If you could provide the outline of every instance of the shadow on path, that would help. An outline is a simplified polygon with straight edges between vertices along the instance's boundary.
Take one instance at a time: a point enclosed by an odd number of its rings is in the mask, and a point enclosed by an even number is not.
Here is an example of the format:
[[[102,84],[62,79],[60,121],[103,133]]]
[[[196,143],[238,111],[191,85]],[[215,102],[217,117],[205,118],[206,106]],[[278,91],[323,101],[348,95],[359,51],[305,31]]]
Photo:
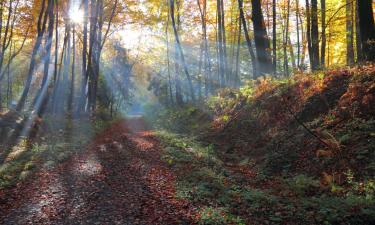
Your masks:
[[[173,173],[160,160],[161,147],[151,131],[146,130],[146,125],[141,117],[137,117],[117,122],[97,136],[81,153],[76,154],[72,158],[52,169],[43,168],[30,179],[9,190],[0,190],[0,224],[194,224],[195,213],[192,205],[185,201],[176,198],[174,186],[175,178]]]

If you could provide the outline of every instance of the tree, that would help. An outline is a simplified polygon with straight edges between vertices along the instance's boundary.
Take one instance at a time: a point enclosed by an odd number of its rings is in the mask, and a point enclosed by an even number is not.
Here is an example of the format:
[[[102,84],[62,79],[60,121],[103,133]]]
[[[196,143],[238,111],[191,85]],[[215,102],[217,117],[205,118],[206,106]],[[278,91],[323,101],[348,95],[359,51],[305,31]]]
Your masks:
[[[311,58],[311,70],[315,70],[319,69],[320,65],[319,54],[319,38],[318,19],[318,13],[317,0],[311,0],[311,48],[310,56]]]
[[[176,43],[179,56],[181,60],[186,77],[190,90],[190,94],[192,101],[195,101],[195,97],[193,85],[191,77],[189,73],[182,47],[180,41],[179,35],[177,29],[175,19],[175,4],[174,0],[170,0],[171,19]]]
[[[273,72],[275,76],[277,72],[277,47],[276,45],[277,41],[276,18],[276,0],[273,0],[272,8],[273,12],[272,14],[273,18],[273,23],[272,27],[273,31],[273,45],[272,43],[273,51]]]
[[[346,35],[347,41],[346,39],[347,45],[347,55],[346,53],[347,61],[347,65],[353,65],[354,61],[354,47],[353,42],[354,44],[353,38],[354,40],[353,33],[353,4],[352,0],[346,0]]]
[[[252,0],[252,17],[254,28],[254,36],[255,44],[257,55],[259,70],[259,74],[255,77],[256,79],[258,75],[261,76],[268,74],[272,74],[272,67],[268,66],[272,64],[272,60],[270,52],[270,43],[265,25],[262,9],[261,4],[261,0]]]
[[[252,45],[252,41],[250,38],[245,17],[243,9],[243,0],[238,0],[238,2],[240,13],[240,17],[241,23],[243,27],[245,37],[249,53],[251,57],[253,72],[253,77],[258,77],[257,62],[253,49]]]
[[[50,10],[54,10],[53,9],[51,0],[49,0],[47,6],[47,10],[46,7],[46,0],[43,0],[37,23],[37,34],[36,41],[34,45],[31,57],[30,64],[24,89],[21,95],[21,97],[16,107],[16,111],[21,111],[23,108],[25,104],[30,88],[33,75],[36,64],[36,57],[39,52],[43,37],[46,28],[46,24],[48,16],[47,16]]]
[[[321,37],[321,55],[320,63],[323,68],[325,67],[325,63],[326,41],[326,0],[321,0]]]
[[[359,23],[360,33],[362,45],[362,49],[364,58],[364,60],[373,61],[375,60],[375,31],[372,4],[372,0],[361,0],[359,1],[358,1]]]

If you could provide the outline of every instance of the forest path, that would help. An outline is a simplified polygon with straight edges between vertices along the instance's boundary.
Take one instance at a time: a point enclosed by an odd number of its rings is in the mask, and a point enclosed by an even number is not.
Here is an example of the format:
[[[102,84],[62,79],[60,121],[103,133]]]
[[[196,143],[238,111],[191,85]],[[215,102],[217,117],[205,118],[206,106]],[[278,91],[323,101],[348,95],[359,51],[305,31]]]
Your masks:
[[[160,160],[161,149],[159,142],[151,131],[147,130],[145,123],[141,117],[136,117],[131,119],[119,121],[101,133],[81,152],[73,156],[68,160],[52,169],[43,168],[30,179],[9,190],[0,190],[0,224],[152,224],[193,224],[194,208],[187,202],[176,198],[174,185],[175,177],[172,171]]]

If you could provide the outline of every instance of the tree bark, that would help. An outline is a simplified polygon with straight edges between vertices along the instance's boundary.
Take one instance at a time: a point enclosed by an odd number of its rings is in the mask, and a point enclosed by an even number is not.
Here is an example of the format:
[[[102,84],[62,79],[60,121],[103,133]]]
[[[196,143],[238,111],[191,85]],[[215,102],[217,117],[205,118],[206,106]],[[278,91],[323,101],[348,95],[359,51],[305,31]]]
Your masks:
[[[34,45],[31,57],[29,68],[27,75],[25,86],[20,99],[16,107],[16,111],[21,111],[24,107],[30,88],[33,75],[36,63],[36,57],[39,52],[40,47],[43,37],[45,30],[47,20],[47,16],[45,16],[47,10],[45,10],[45,4],[46,0],[42,0],[42,6],[39,15],[37,25],[37,36],[36,41]],[[49,5],[48,4],[47,8],[51,6]]]
[[[353,1],[351,0],[346,0],[346,33],[347,52],[346,57],[347,55],[347,65],[353,65],[354,63],[354,51],[353,38],[354,40],[353,31]]]
[[[82,57],[82,74],[81,91],[80,102],[78,106],[78,113],[80,113],[85,110],[86,101],[87,97],[86,92],[88,79],[87,66],[87,44],[88,34],[87,36],[88,28],[88,17],[89,13],[88,6],[88,0],[83,0],[83,6],[84,4],[83,10],[84,14],[83,23],[83,34],[82,40],[83,38]]]
[[[321,56],[320,63],[322,68],[326,67],[325,66],[325,60],[326,42],[326,0],[321,0],[321,31],[322,29],[321,38]]]
[[[72,48],[73,52],[71,70],[71,80],[70,89],[70,93],[68,101],[68,112],[72,113],[73,106],[73,102],[75,90],[74,86],[75,80],[75,70],[76,52],[76,45],[75,43],[76,39],[75,37],[76,33],[75,28],[75,24],[73,24],[72,30],[73,28],[72,37]]]
[[[359,9],[358,4],[359,0],[356,0],[355,9],[355,22],[356,46],[356,50],[357,60],[356,58],[357,63],[362,61],[363,59],[362,44],[360,32],[359,17]]]
[[[240,54],[241,44],[242,26],[242,20],[240,19],[238,23],[238,33],[236,57],[235,63],[236,61],[235,70],[235,87],[239,87],[241,84],[241,80],[240,73],[241,75],[240,66]]]
[[[312,46],[311,29],[311,10],[309,0],[306,0],[306,34],[309,57],[310,64],[311,68],[313,64],[313,50]]]
[[[373,15],[372,0],[359,0],[358,3],[359,19],[360,33],[362,45],[362,49],[364,58],[364,60],[369,61],[374,61],[375,59],[375,33],[374,20]]]
[[[273,28],[273,45],[272,43],[273,51],[273,75],[276,76],[277,72],[277,32],[276,25],[277,27],[276,18],[276,0],[273,0],[273,6],[272,4],[273,14],[273,25],[272,30]]]
[[[249,53],[251,58],[253,70],[253,77],[256,78],[258,77],[258,69],[257,60],[254,53],[252,45],[252,41],[250,38],[248,31],[247,24],[243,9],[243,0],[238,0],[239,7],[240,13],[240,17],[243,28],[246,41]]]
[[[284,54],[283,53],[284,59],[284,74],[285,76],[289,76],[289,65],[288,58],[287,49],[289,45],[289,25],[290,7],[290,0],[287,0],[287,7],[286,12],[287,10],[286,19],[286,24],[284,30],[283,50]]]
[[[183,67],[186,77],[190,91],[190,96],[193,102],[195,102],[195,97],[193,85],[190,74],[189,75],[188,69],[182,47],[180,41],[178,32],[176,26],[175,19],[174,14],[175,16],[174,10],[175,12],[174,1],[175,0],[170,0],[171,15],[172,25],[174,32],[175,40],[177,45],[177,49],[180,55],[180,57]]]
[[[272,69],[273,68],[268,65],[272,65],[272,59],[270,53],[270,42],[267,33],[266,29],[262,10],[261,5],[261,0],[252,0],[252,18],[254,27],[255,45],[257,53],[258,62],[259,70],[259,76],[262,76],[268,74],[272,74]]]
[[[317,70],[320,66],[319,53],[319,38],[318,19],[318,7],[317,0],[311,0],[311,33],[312,51],[312,55],[309,56],[312,58],[312,63],[311,67],[313,71]]]
[[[298,71],[300,67],[300,34],[299,17],[299,0],[297,0],[296,3],[296,24],[297,40],[297,66],[296,64]]]

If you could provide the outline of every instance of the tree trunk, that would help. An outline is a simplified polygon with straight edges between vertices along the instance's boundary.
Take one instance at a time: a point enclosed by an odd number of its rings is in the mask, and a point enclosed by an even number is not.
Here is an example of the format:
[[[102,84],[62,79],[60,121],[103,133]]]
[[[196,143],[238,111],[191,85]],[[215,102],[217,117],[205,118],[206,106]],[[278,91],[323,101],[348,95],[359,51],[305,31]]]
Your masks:
[[[321,0],[321,28],[322,32],[321,37],[321,61],[320,63],[322,68],[326,67],[325,66],[325,60],[326,42],[326,0]]]
[[[253,70],[253,77],[256,78],[258,77],[258,70],[257,61],[253,50],[252,43],[248,31],[247,24],[244,13],[243,8],[243,0],[238,0],[239,7],[240,13],[240,17],[243,28],[246,41],[249,53],[251,58]]]
[[[319,38],[318,19],[318,13],[317,0],[311,0],[311,33],[312,51],[312,55],[309,56],[312,58],[312,63],[311,67],[313,71],[317,70],[320,66],[319,53]]]
[[[309,57],[310,65],[312,68],[313,62],[313,50],[312,46],[311,31],[311,10],[309,0],[304,1],[306,2],[306,32],[307,42]]]
[[[75,69],[76,51],[76,45],[75,40],[76,42],[75,33],[75,26],[73,23],[72,44],[73,45],[72,47],[73,53],[71,69],[71,76],[70,93],[68,103],[68,112],[71,113],[72,113],[73,106],[74,92],[75,73]]]
[[[180,58],[178,50],[177,44],[175,41],[174,48],[175,66],[175,78],[176,104],[180,107],[183,103],[182,89],[181,85],[180,76]],[[179,31],[180,27],[180,20],[179,5],[179,1],[177,0],[176,5],[177,3],[177,16],[176,14],[177,20],[177,28]],[[168,0],[169,2],[171,1],[169,0]],[[169,16],[172,17],[172,15]],[[169,6],[170,8],[170,3]]]
[[[357,59],[357,63],[362,61],[363,60],[363,56],[362,47],[360,31],[359,18],[359,0],[356,0],[355,9],[355,21],[356,45]]]
[[[228,65],[227,46],[226,38],[225,19],[225,10],[223,0],[220,0],[221,7],[221,22],[220,22],[222,34],[222,39],[223,57],[223,70],[224,74],[223,78],[223,86],[226,86],[227,81],[229,72],[228,71]]]
[[[193,102],[195,102],[195,97],[193,85],[188,69],[182,47],[180,41],[178,33],[176,26],[175,19],[174,14],[175,16],[174,10],[175,12],[174,1],[175,0],[170,0],[171,15],[172,25],[174,32],[175,40],[177,45],[177,49],[180,55],[180,57],[183,67],[188,83],[188,84],[190,91],[190,95]]]
[[[287,7],[286,12],[287,10],[286,19],[286,24],[284,30],[283,50],[284,54],[284,74],[285,76],[289,76],[289,65],[288,58],[287,49],[289,45],[289,24],[290,6],[290,0],[287,0]]]
[[[276,20],[276,0],[273,0],[273,7],[272,5],[273,13],[273,45],[272,43],[273,51],[273,75],[276,76],[277,72],[277,34],[276,25],[277,27]]]
[[[352,0],[346,0],[346,33],[347,31],[346,35],[347,41],[346,39],[347,47],[347,55],[346,53],[347,59],[347,65],[353,65],[354,63],[354,57],[353,34],[353,4]]]
[[[360,33],[362,45],[362,49],[364,58],[364,60],[369,61],[374,61],[375,59],[375,31],[373,13],[372,4],[372,0],[359,0],[358,3],[359,19]]]
[[[241,44],[242,26],[242,20],[240,19],[238,23],[239,23],[238,30],[237,45],[236,58],[235,63],[236,61],[235,70],[235,87],[239,87],[241,84],[241,80],[240,73],[241,75],[240,66],[240,54]]]
[[[58,21],[59,11],[58,4],[58,0],[55,0],[56,8],[55,25],[55,57],[54,74],[54,84],[55,84],[57,79],[58,63],[58,34],[59,36],[58,29]]]
[[[307,39],[307,35],[305,31],[303,26],[304,22],[303,23],[302,17],[303,16],[299,15],[300,24],[301,32],[301,41],[302,49],[300,59],[300,63],[299,68],[301,71],[305,70],[305,61],[307,46],[308,46]]]
[[[218,65],[219,77],[219,81],[220,87],[224,87],[225,85],[225,74],[224,55],[223,39],[222,20],[222,15],[221,0],[217,0],[217,32],[218,56]]]
[[[42,6],[39,15],[37,25],[37,36],[36,41],[34,45],[30,61],[29,69],[27,75],[26,81],[23,92],[22,91],[21,97],[16,107],[16,111],[21,111],[24,107],[30,88],[33,75],[36,64],[36,57],[39,52],[40,46],[42,42],[43,37],[45,30],[47,19],[46,12],[49,9],[45,10],[45,4],[46,0],[42,0]],[[49,5],[48,4],[47,8],[51,6]]]
[[[88,79],[87,66],[87,41],[88,35],[87,37],[88,27],[88,14],[89,16],[88,9],[88,0],[83,0],[83,6],[84,4],[83,10],[84,14],[83,23],[83,32],[82,36],[83,41],[82,54],[82,74],[81,93],[80,102],[78,106],[78,113],[84,111],[86,103],[87,96],[86,93]]]
[[[33,108],[36,109],[38,114],[42,114],[39,112],[44,112],[47,105],[49,95],[48,90],[47,91],[50,81],[50,76],[49,69],[51,58],[52,41],[53,37],[54,27],[54,20],[55,18],[53,8],[54,10],[54,0],[49,0],[49,5],[51,6],[47,10],[49,23],[48,24],[48,35],[46,41],[45,52],[44,72],[43,79],[39,90],[33,102]]]
[[[300,35],[299,18],[299,0],[297,0],[296,3],[296,24],[297,40],[297,66],[296,64],[298,71],[300,67]]]
[[[254,27],[255,45],[257,53],[258,62],[259,70],[259,76],[261,76],[272,73],[272,69],[273,68],[268,65],[272,65],[272,59],[269,51],[270,47],[270,44],[266,29],[261,6],[261,0],[252,0],[252,18]]]
[[[166,57],[167,63],[168,81],[170,101],[170,102],[171,107],[174,103],[173,96],[172,83],[171,78],[170,61],[170,56],[169,39],[169,31],[170,15],[170,11],[168,6],[168,9],[167,22],[165,30],[166,40],[166,51],[167,55]],[[167,5],[169,4],[167,0]]]

